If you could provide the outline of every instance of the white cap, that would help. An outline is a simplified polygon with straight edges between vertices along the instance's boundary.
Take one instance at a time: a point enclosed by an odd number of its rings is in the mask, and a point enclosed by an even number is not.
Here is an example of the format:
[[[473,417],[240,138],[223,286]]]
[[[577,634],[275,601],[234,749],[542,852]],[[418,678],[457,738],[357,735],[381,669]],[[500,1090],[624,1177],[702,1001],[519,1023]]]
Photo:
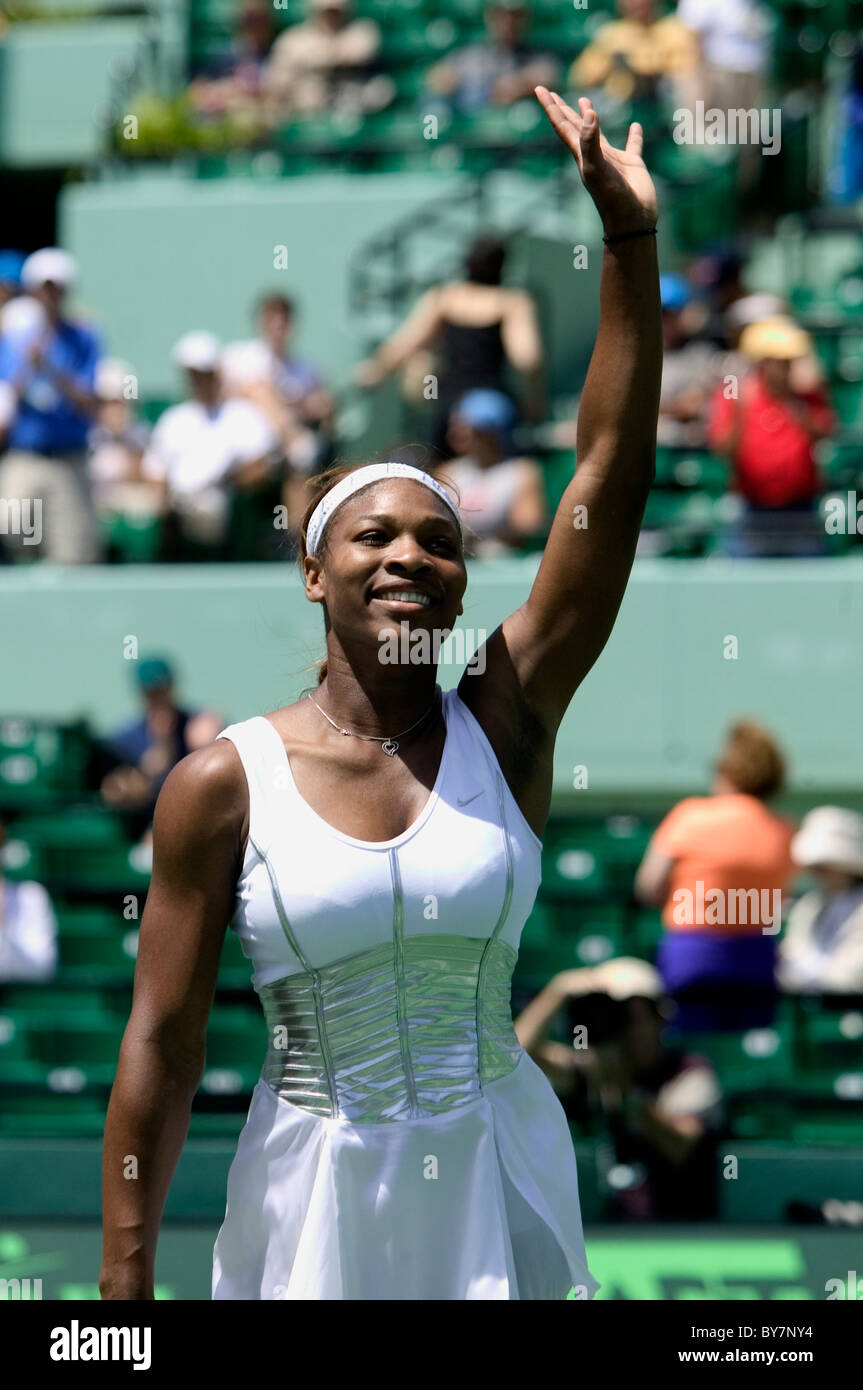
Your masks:
[[[180,338],[172,350],[172,357],[175,364],[185,369],[203,372],[215,371],[219,364],[221,353],[221,344],[216,336],[206,331],[192,331]]]
[[[590,977],[594,990],[618,1001],[624,1001],[635,997],[653,999],[661,998],[664,992],[661,977],[654,967],[640,958],[630,957],[618,957],[590,969]]]
[[[30,336],[39,333],[46,326],[47,318],[43,305],[31,296],[23,295],[11,299],[0,311],[0,332],[8,336]]]
[[[757,292],[745,296],[733,302],[726,312],[726,321],[729,327],[742,328],[765,319],[786,314],[786,302],[781,296],[766,292]]]
[[[75,280],[77,275],[77,263],[69,253],[59,248],[43,248],[31,254],[24,263],[21,273],[21,285],[26,290],[37,289],[50,281],[67,289]]]
[[[114,358],[103,358],[98,362],[95,378],[95,395],[102,401],[120,400],[125,399],[125,386],[128,378],[135,375],[130,364],[122,360]]]
[[[805,816],[791,846],[792,858],[801,867],[830,867],[863,877],[863,816],[844,808],[825,806],[815,809]]]
[[[273,359],[272,354],[266,344],[257,340],[235,342],[227,345],[220,355],[220,367],[227,386],[239,388],[253,382],[271,382],[273,378]]]

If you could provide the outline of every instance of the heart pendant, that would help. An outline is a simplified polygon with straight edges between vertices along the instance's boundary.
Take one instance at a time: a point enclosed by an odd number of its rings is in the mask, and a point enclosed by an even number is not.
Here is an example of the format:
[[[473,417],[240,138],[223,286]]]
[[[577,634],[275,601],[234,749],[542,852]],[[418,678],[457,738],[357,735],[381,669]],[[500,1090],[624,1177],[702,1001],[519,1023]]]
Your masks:
[[[382,744],[382,751],[389,756],[394,756],[399,747],[398,741],[388,740]]]

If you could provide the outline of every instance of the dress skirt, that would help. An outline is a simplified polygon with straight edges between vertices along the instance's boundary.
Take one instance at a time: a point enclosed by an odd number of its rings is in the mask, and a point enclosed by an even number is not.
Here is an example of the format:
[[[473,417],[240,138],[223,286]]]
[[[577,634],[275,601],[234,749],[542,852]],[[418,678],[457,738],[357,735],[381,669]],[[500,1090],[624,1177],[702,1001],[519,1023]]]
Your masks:
[[[456,1300],[565,1299],[572,1287],[576,1298],[591,1299],[600,1286],[587,1269],[572,1138],[562,1109],[542,1070],[523,1052],[512,1071],[486,1085],[476,1100],[440,1115],[388,1122],[360,1123],[313,1114],[280,1097],[265,1081],[258,1081],[229,1175],[226,1214],[214,1251],[213,1298],[233,1300]]]

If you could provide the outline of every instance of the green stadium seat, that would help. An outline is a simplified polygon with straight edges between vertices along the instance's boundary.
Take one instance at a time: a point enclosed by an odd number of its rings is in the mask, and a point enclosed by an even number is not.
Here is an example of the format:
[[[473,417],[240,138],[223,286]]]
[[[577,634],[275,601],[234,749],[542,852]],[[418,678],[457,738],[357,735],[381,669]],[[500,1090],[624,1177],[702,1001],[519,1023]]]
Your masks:
[[[82,791],[90,752],[90,737],[84,722],[64,724],[8,716],[0,719],[0,805],[23,809],[39,803],[49,803]]]
[[[114,513],[102,517],[100,521],[102,537],[108,555],[126,563],[151,563],[158,557],[163,531],[163,519],[157,516]]]
[[[539,898],[536,903],[522,931],[521,942],[532,946],[556,946],[559,941],[559,910],[557,906]]]
[[[33,1034],[32,1045],[36,1058],[55,1068],[73,1068],[93,1066],[115,1070],[125,1026],[123,1022],[95,1016],[88,1017],[82,1014],[70,1016],[54,1022],[54,1026],[41,1028]],[[69,1089],[83,1089],[70,1085]]]
[[[138,934],[136,929],[121,931],[116,929],[110,933],[99,931],[78,931],[65,933],[61,939],[61,960],[63,972],[66,977],[84,983],[110,982],[115,983],[131,981],[134,971]]]
[[[246,1118],[245,1108],[241,1113],[220,1112],[213,1113],[193,1109],[190,1122],[189,1135],[194,1138],[236,1138],[242,1129]]]
[[[574,475],[575,460],[573,450],[565,450],[553,454],[542,460],[543,477],[549,514],[554,514],[569,483]]]
[[[612,892],[612,884],[603,858],[601,841],[581,825],[562,831],[557,828],[547,831],[542,860],[543,871],[542,886],[543,893],[558,898],[605,898]]]
[[[221,988],[250,988],[251,963],[244,953],[239,939],[233,931],[228,930],[225,934],[219,969],[218,983]]]
[[[863,383],[857,380],[852,381],[835,381],[831,388],[833,403],[843,429],[863,430]]]
[[[39,1137],[43,1136],[98,1137],[104,1132],[105,1109],[103,1101],[98,1097],[87,1095],[59,1095],[48,1092],[23,1096],[4,1094],[0,1102],[0,1135],[7,1137]]]
[[[97,989],[65,989],[59,986],[46,986],[34,984],[8,985],[3,991],[0,1006],[0,1016],[5,1011],[28,1011],[32,1013],[62,1015],[70,1010],[111,1015],[115,1012],[111,1002],[112,997]]]
[[[658,486],[698,489],[713,496],[721,496],[727,491],[729,478],[728,467],[720,458],[704,450],[670,448],[660,444],[657,448],[656,465],[656,482]]]
[[[655,957],[656,949],[663,931],[660,910],[651,908],[640,907],[635,910],[628,925],[628,952],[652,961]]]
[[[40,866],[41,875],[50,886],[71,890],[132,892],[146,887],[149,881],[150,857],[146,849],[129,846],[122,822],[110,811],[86,806],[76,808],[63,815],[20,821],[14,826],[14,839],[27,845]]]
[[[564,970],[574,968],[584,963],[575,956],[575,943],[551,945],[523,941],[520,946],[518,958],[513,977],[515,988],[526,990],[530,994],[534,994],[544,987],[552,977]]]
[[[209,1021],[206,1040],[208,1068],[251,1065],[260,1071],[268,1047],[268,1035],[262,1016],[250,1009],[221,1007],[216,1006]]]
[[[0,1080],[7,1080],[9,1064],[32,1060],[28,1011],[15,1006],[11,1003],[4,1003],[0,1008]]]
[[[728,1094],[741,1094],[788,1085],[795,1075],[791,1027],[781,1020],[774,1027],[751,1030],[739,1035],[717,1034],[689,1034],[678,1036],[672,1028],[668,1034],[688,1051],[702,1053],[713,1063]]]

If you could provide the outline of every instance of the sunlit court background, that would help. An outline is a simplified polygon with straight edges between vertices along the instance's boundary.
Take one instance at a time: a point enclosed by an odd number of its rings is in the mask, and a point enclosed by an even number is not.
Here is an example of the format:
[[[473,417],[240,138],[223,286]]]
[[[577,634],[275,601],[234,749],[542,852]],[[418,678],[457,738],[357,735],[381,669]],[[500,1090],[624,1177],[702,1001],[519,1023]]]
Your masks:
[[[399,325],[428,286],[458,278],[466,244],[485,231],[508,239],[507,282],[533,294],[545,350],[546,400],[517,433],[519,452],[538,460],[550,509],[573,472],[572,422],[597,326],[601,225],[570,161],[529,96],[464,109],[428,95],[429,70],[486,33],[480,0],[355,0],[353,15],[379,26],[369,94],[264,119],[252,95],[221,105],[189,87],[224,75],[242,6],[231,0],[34,0],[6,6],[0,26],[0,170],[5,246],[67,248],[80,271],[70,303],[136,383],[131,408],[146,426],[182,397],[171,347],[189,330],[209,330],[223,342],[251,339],[259,297],[286,293],[298,306],[297,344],[335,394],[332,456],[358,462],[431,437],[434,403],[398,372],[371,390],[356,384],[354,369]],[[728,553],[737,518],[726,465],[703,441],[662,443],[633,578],[610,643],[573,703],[559,738],[539,900],[525,928],[513,990],[518,1011],[559,971],[626,955],[654,961],[661,919],[634,897],[634,875],[656,825],[681,797],[707,793],[717,749],[729,724],[747,715],[769,727],[789,759],[789,780],[777,808],[796,819],[823,803],[863,811],[859,692],[863,673],[863,558],[855,525],[863,475],[863,95],[859,89],[863,5],[849,0],[773,0],[760,10],[763,59],[747,90],[780,138],[774,150],[674,138],[682,86],[629,83],[619,64],[590,89],[613,142],[640,118],[660,198],[660,267],[687,280],[696,310],[720,290],[715,267],[738,255],[741,294],[772,294],[810,335],[836,421],[818,448],[817,554],[746,558]],[[0,566],[0,809],[3,876],[45,886],[59,926],[59,967],[46,979],[0,981],[0,1279],[41,1280],[43,1298],[98,1298],[101,1133],[131,988],[150,863],[144,826],[101,799],[99,746],[139,711],[134,661],[157,656],[172,662],[183,708],[218,712],[224,725],[290,702],[312,682],[323,647],[320,611],[303,600],[289,546],[272,528],[279,486],[233,499],[228,550],[164,564],[160,520],[134,510],[101,512],[102,563],[63,567],[27,553]],[[780,998],[770,1026],[687,1040],[716,1067],[726,1106],[716,1153],[716,1217],[708,1222],[619,1219],[619,1197],[640,1175],[615,1155],[601,1110],[573,1120],[589,1261],[607,1299],[821,1299],[858,1264],[863,1205],[863,996]],[[228,933],[209,1034],[207,1066],[167,1209],[156,1273],[159,1298],[208,1298],[212,1242],[224,1212],[226,1173],[264,1054],[264,1027],[238,942]],[[525,599],[542,547],[536,536],[503,555],[472,560],[463,624],[474,636],[489,632]],[[614,17],[612,4],[534,0],[528,40],[557,63],[558,91],[577,92],[570,69]],[[302,0],[271,9],[277,34],[307,18]],[[440,667],[444,688],[462,675],[453,663]]]

